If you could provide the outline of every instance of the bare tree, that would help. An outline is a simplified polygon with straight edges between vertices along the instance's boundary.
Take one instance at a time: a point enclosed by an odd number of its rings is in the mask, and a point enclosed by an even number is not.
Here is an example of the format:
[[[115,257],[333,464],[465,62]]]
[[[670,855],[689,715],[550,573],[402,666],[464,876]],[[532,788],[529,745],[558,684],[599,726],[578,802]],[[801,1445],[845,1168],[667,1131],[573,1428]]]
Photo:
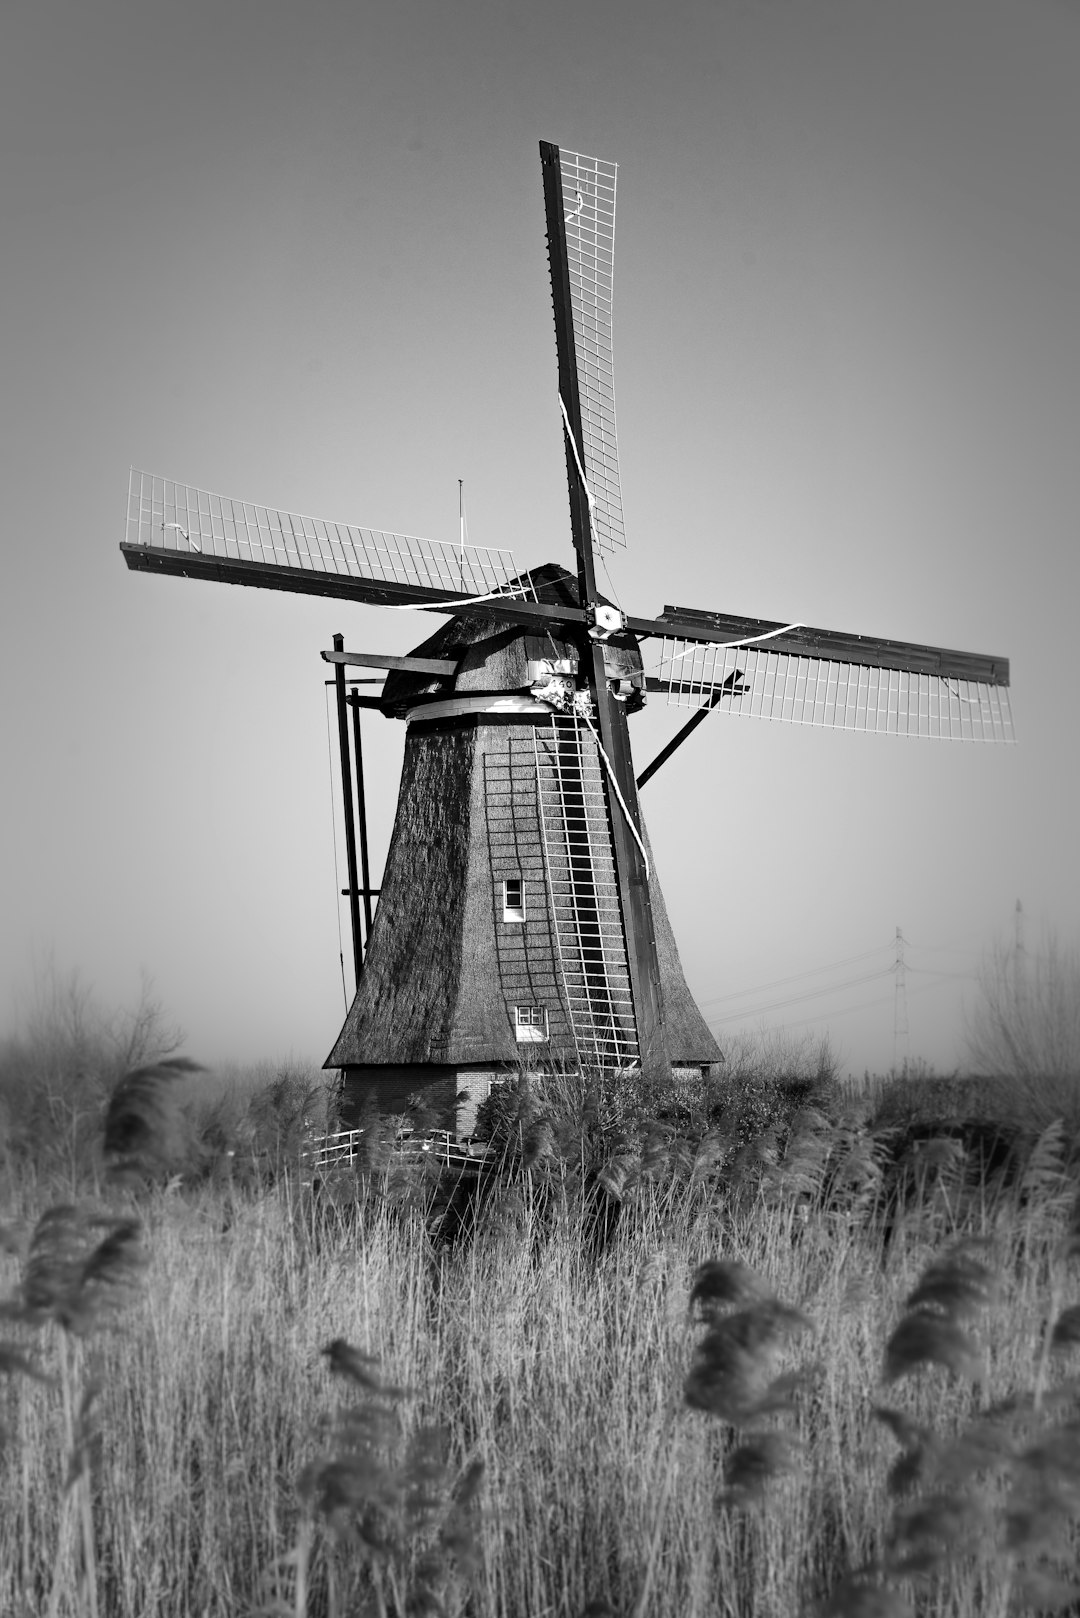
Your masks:
[[[1062,946],[1054,933],[1047,931],[1038,950],[1031,952],[997,943],[984,959],[979,977],[979,999],[968,1021],[967,1042],[969,1058],[976,1070],[995,1081],[1011,1110],[1024,1113],[1033,1124],[1055,1117],[1080,1117],[1080,947]]]
[[[50,958],[36,968],[31,994],[18,1032],[0,1046],[0,1142],[21,1157],[31,1157],[42,1167],[62,1170],[71,1190],[96,1158],[105,1101],[126,1072],[171,1057],[184,1037],[169,1021],[148,980],[143,978],[139,999],[133,1009],[115,1010],[102,1008],[77,972],[63,973]]]

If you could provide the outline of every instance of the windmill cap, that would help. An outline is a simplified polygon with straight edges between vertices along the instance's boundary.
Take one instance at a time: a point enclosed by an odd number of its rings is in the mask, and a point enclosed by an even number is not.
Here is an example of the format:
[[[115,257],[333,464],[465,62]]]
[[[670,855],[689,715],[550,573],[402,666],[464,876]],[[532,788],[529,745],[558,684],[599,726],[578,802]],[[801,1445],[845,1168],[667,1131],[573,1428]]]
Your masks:
[[[382,711],[389,716],[403,718],[418,707],[455,696],[528,692],[536,679],[538,665],[549,665],[575,675],[579,662],[578,642],[581,632],[553,621],[550,628],[533,623],[515,624],[502,617],[472,615],[449,618],[433,635],[411,650],[410,656],[447,658],[459,664],[454,675],[432,675],[396,669],[388,674],[382,693]],[[529,583],[541,604],[579,608],[580,595],[576,578],[559,564],[550,563],[519,575],[515,583]],[[629,680],[640,687],[644,679],[641,654],[635,645],[604,646],[605,669],[609,679]],[[612,605],[600,598],[602,607]]]

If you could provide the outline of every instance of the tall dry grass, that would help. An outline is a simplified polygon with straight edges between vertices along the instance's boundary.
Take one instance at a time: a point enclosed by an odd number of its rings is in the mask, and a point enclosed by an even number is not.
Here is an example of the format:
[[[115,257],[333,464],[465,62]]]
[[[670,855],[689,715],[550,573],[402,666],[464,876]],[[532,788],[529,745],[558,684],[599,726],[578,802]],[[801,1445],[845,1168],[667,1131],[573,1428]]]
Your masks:
[[[784,1186],[785,1153],[731,1197],[712,1166],[625,1176],[626,1212],[599,1258],[572,1207],[555,1219],[541,1164],[488,1203],[470,1241],[440,1253],[419,1210],[388,1194],[317,1217],[289,1183],[226,1201],[218,1188],[113,1195],[112,1215],[141,1219],[149,1265],[118,1329],[66,1335],[59,1322],[9,1322],[10,1344],[52,1378],[68,1353],[72,1380],[97,1389],[86,1453],[99,1611],[117,1615],[457,1610],[485,1614],[792,1614],[827,1601],[907,1600],[888,1568],[895,1527],[888,1480],[898,1446],[873,1409],[884,1400],[885,1349],[924,1270],[965,1228],[992,1239],[996,1289],[977,1322],[986,1375],[974,1388],[968,1362],[916,1369],[888,1399],[916,1427],[956,1436],[981,1412],[1025,1389],[1057,1385],[1043,1327],[1075,1283],[1060,1252],[1072,1205],[1061,1141],[1048,1141],[1025,1200],[986,1216],[940,1196],[908,1211],[884,1262],[873,1219],[806,1203],[815,1158],[803,1137]],[[2,1385],[7,1442],[0,1458],[0,1611],[87,1613],[87,1566],[64,1490],[72,1453],[60,1384],[35,1380],[13,1369]],[[783,1378],[790,1410],[750,1411],[757,1455],[733,1464],[748,1435],[730,1401],[685,1398],[714,1317],[701,1319],[699,1265],[718,1260],[743,1266],[808,1326],[776,1341],[768,1375]],[[334,1521],[313,1481],[345,1445],[355,1475],[379,1463],[373,1508],[409,1530],[383,1552]],[[409,1397],[391,1400],[368,1460],[334,1413],[355,1406],[356,1390],[332,1374],[324,1349],[350,1343]],[[924,1577],[923,1611],[988,1612],[987,1573],[974,1554]],[[459,1542],[468,1579],[431,1525],[446,1522],[454,1486],[476,1461],[484,1464],[482,1512]],[[415,1434],[435,1430],[431,1511],[405,1521],[402,1500],[417,1485]],[[13,1255],[4,1261],[9,1292],[23,1273]],[[807,1130],[833,1139],[823,1120]]]
[[[272,1075],[268,1126],[248,1143],[257,1172],[177,1176],[173,1151],[191,1119],[176,1102],[187,1079],[175,1059],[129,1072],[97,1119],[104,1145],[76,1207],[64,1169],[52,1183],[9,1162],[0,1291],[6,1298],[0,1348],[0,1611],[6,1614],[217,1615],[475,1614],[477,1618],[630,1615],[1002,1614],[1070,1600],[1068,1557],[1080,1495],[1069,1462],[1079,1408],[1069,1374],[1077,1338],[1074,1156],[1064,1128],[1045,1129],[1011,1184],[972,1183],[956,1137],[920,1141],[912,1162],[890,1170],[893,1139],[836,1110],[830,1085],[784,1091],[785,1073],[746,1074],[728,1093],[684,1091],[659,1119],[589,1086],[511,1091],[494,1117],[506,1161],[468,1223],[450,1223],[429,1174],[380,1149],[317,1198],[290,1167],[306,1106],[302,1076]],[[777,1105],[759,1130],[753,1112],[767,1093]]]

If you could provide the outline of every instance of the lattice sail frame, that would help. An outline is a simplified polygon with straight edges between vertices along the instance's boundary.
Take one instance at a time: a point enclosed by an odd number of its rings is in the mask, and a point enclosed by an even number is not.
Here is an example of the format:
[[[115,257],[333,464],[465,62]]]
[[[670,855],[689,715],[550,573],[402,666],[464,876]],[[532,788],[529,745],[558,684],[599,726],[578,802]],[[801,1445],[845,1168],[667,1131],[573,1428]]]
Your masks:
[[[612,315],[616,164],[559,148],[564,205],[565,229],[583,443],[580,447],[590,494],[594,544],[604,553],[625,546],[615,413],[612,348]]]
[[[1015,742],[1008,686],[986,682],[939,677],[913,671],[775,651],[764,647],[731,647],[667,638],[661,640],[658,676],[669,704],[693,708],[713,707],[717,689],[731,682],[716,707],[740,715],[862,732],[958,741]]]
[[[481,595],[508,590],[519,574],[511,551],[435,541],[303,516],[212,493],[134,469],[130,472],[127,518],[127,543],[155,549],[261,563],[441,590],[451,596]],[[513,593],[535,595],[519,588]]]

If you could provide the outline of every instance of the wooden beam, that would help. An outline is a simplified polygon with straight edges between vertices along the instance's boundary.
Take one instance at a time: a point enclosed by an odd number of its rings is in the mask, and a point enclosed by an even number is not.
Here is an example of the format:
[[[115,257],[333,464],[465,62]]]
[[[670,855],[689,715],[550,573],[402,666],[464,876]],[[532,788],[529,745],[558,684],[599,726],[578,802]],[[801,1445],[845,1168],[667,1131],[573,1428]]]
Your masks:
[[[459,597],[448,603],[442,591],[381,580],[363,579],[316,570],[120,543],[120,548],[129,569],[346,600],[371,605],[406,605],[456,616],[480,616],[516,623],[549,625],[587,623],[583,609],[508,597],[473,602]]]
[[[695,684],[695,690],[699,691],[703,698],[708,695],[714,696],[717,701],[723,696],[740,695],[746,686],[733,691],[730,679],[718,684]],[[671,682],[654,676],[645,676],[643,683],[644,689],[649,693],[666,694],[671,688]]]
[[[424,674],[453,676],[457,672],[458,663],[454,660],[333,651],[324,650],[320,654],[323,660],[329,663],[385,669],[401,670]]]
[[[357,822],[362,886],[360,892],[363,901],[365,922],[364,937],[365,958],[371,935],[373,922],[367,830],[366,795],[360,720],[361,705],[356,699],[356,692],[346,696],[346,705],[351,709],[353,750],[357,792]]]
[[[383,700],[381,696],[370,696],[357,692],[350,682],[347,700],[350,704],[354,703],[360,707],[381,712],[383,711]],[[337,670],[335,668],[335,678],[324,681],[324,685],[328,688],[336,687]],[[381,684],[376,680],[375,682],[359,682]]]
[[[339,734],[339,746],[348,876],[349,908],[353,947],[355,990],[359,989],[364,957],[363,936],[361,932],[352,781],[352,767],[349,742],[346,689],[344,667],[338,666],[335,671],[336,700]],[[343,637],[334,635],[335,650],[343,649]]]
[[[565,202],[562,185],[560,149],[556,144],[540,142],[548,250],[557,349],[558,387],[569,431],[563,434],[573,542],[577,553],[579,597],[583,609],[596,604],[597,594],[595,583],[590,508],[577,456],[584,451],[571,288],[565,225]]]
[[[129,569],[344,599],[372,605],[410,605],[455,616],[482,616],[512,623],[581,626],[588,620],[582,608],[510,599],[446,604],[439,591],[387,581],[358,579],[350,576],[120,543]],[[1008,658],[825,630],[804,626],[761,644],[777,652],[1007,686],[1010,679]],[[785,627],[780,622],[667,606],[660,618],[627,617],[626,629],[631,636],[678,638],[701,644],[722,644]],[[624,637],[612,636],[612,643],[621,644]]]
[[[636,779],[636,786],[640,790],[678,748],[693,732],[724,697],[734,695],[736,690],[742,690],[737,674],[732,674],[722,684],[712,687],[709,702],[690,718]],[[664,689],[660,681],[656,681],[651,685],[646,681],[647,688]]]
[[[1009,684],[1009,664],[1007,658],[801,626],[760,643],[763,649],[795,655],[999,685]],[[654,634],[659,631],[674,638],[722,644],[786,628],[783,622],[767,621],[689,608],[665,606],[661,619],[651,621],[646,632],[643,620],[628,620],[628,627],[636,632]]]

